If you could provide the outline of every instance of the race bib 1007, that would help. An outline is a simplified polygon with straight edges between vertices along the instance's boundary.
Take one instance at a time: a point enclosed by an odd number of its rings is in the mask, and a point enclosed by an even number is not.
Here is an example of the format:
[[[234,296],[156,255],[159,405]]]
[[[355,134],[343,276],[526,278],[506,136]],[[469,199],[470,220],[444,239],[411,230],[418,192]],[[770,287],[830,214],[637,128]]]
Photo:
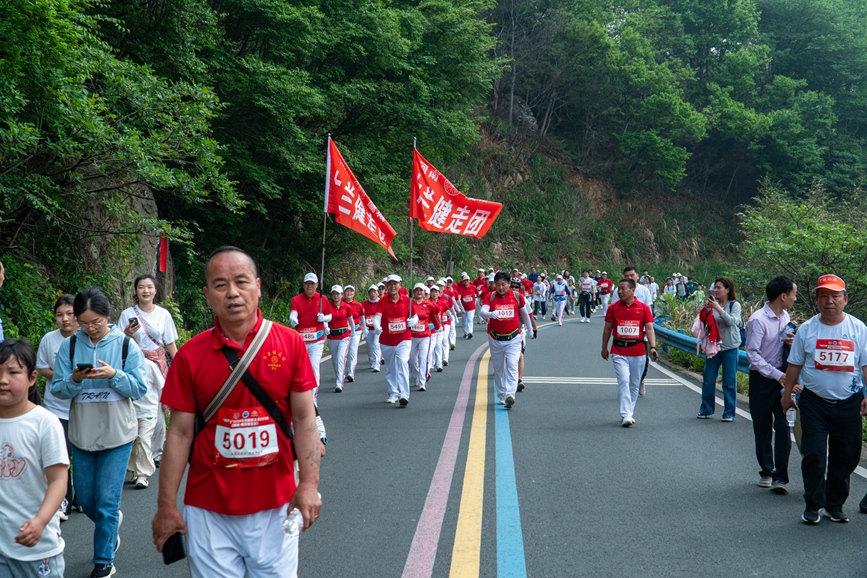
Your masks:
[[[618,338],[634,340],[640,337],[641,322],[636,320],[617,320],[616,333]]]
[[[817,370],[851,372],[854,371],[855,349],[854,341],[845,340],[827,339],[817,339],[814,357],[814,366]]]
[[[276,424],[264,408],[229,409],[220,408],[218,415],[214,444],[216,448],[215,465],[222,467],[261,467],[276,463],[279,457],[279,453]]]

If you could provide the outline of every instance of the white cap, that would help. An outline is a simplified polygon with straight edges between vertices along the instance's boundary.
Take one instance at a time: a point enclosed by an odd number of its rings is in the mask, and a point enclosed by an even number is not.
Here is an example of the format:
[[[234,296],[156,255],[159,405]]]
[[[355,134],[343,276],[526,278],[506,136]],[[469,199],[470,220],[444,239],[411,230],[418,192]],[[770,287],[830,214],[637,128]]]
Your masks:
[[[562,275],[558,273],[555,278],[558,279],[563,279],[563,276]]]
[[[467,272],[462,272],[461,277],[461,279],[468,279],[470,278]]]
[[[601,274],[603,275],[607,275],[607,272],[606,271],[602,271]]]
[[[435,278],[432,276],[428,276],[426,280],[427,281],[435,281]]]
[[[350,289],[351,289],[354,291],[355,291],[355,287],[351,285],[346,285],[344,288],[344,292],[345,292]]]
[[[316,274],[311,272],[305,275],[304,280],[305,283],[308,282],[318,283],[318,278]]]
[[[526,273],[522,273],[521,275],[521,279],[527,279],[528,277]]]
[[[441,287],[440,287],[436,284],[435,284],[425,289],[429,292],[435,290],[439,292],[441,291]]]
[[[485,272],[485,269],[483,268],[479,268],[478,271]]]
[[[440,278],[440,279],[436,281],[436,285],[443,286],[447,285],[446,284],[446,280],[442,278]]]
[[[331,293],[337,292],[340,293],[344,293],[343,288],[340,284],[336,284],[331,287]]]
[[[385,280],[386,283],[393,281],[395,281],[399,283],[402,281],[401,277],[395,274],[390,274]]]
[[[493,282],[494,280],[494,275],[488,275],[487,277],[487,281],[489,282]]]
[[[446,282],[450,281],[453,282],[454,280],[451,276],[447,276],[445,279]]]
[[[413,288],[413,292],[414,291],[417,289],[422,289],[423,291],[427,291],[427,286],[422,283],[416,283]]]
[[[373,290],[379,291],[379,287],[376,285],[371,285],[369,289],[368,288],[368,293]]]

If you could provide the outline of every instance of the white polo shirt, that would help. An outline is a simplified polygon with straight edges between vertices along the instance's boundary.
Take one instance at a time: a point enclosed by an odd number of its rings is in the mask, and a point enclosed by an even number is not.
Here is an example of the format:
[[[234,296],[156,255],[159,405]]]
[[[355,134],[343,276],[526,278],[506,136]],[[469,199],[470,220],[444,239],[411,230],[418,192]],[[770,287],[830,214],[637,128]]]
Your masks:
[[[804,387],[820,397],[831,400],[845,400],[862,389],[862,367],[867,366],[867,326],[860,320],[846,313],[845,319],[839,324],[832,326],[823,324],[817,315],[806,322],[797,330],[788,358],[790,364],[803,366],[801,377]]]

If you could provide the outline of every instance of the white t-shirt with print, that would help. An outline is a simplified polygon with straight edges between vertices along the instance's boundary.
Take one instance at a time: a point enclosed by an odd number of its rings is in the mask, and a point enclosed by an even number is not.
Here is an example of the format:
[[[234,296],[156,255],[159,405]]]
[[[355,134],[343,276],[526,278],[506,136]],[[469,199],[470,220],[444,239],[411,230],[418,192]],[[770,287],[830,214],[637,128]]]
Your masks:
[[[159,347],[176,342],[178,338],[177,330],[170,313],[165,309],[159,306],[155,306],[154,310],[148,313],[137,307],[131,307],[124,310],[121,314],[117,326],[123,332],[133,317],[139,317],[139,328],[132,337],[142,350],[153,351]],[[143,320],[147,327],[147,332],[142,322]]]
[[[62,335],[59,328],[45,335],[40,342],[37,354],[36,365],[37,369],[53,369],[57,353],[61,345],[66,338]],[[58,398],[51,392],[49,387],[46,386],[44,396],[44,407],[60,419],[65,420],[69,420],[69,411],[71,400]]]
[[[832,326],[822,324],[817,314],[801,326],[795,335],[788,359],[790,364],[803,366],[801,378],[804,387],[820,397],[831,400],[841,400],[849,398],[862,388],[862,367],[867,365],[867,326],[860,320],[846,313],[845,319],[839,324]]]
[[[0,420],[0,494],[3,506],[0,516],[0,552],[10,558],[21,561],[34,561],[55,556],[64,550],[64,542],[60,535],[60,520],[56,513],[45,527],[39,540],[34,547],[26,547],[15,542],[20,526],[38,513],[48,487],[45,469],[56,464],[69,464],[64,435],[59,419],[43,407],[37,406],[22,416]]]

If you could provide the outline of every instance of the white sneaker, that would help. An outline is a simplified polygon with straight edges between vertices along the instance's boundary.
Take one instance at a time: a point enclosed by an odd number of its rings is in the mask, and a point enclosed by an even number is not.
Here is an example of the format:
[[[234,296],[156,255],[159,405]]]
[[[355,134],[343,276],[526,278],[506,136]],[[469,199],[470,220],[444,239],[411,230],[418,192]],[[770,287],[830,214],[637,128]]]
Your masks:
[[[640,384],[639,391],[639,395],[641,396],[645,395],[645,383],[642,381]]]
[[[505,402],[504,398],[498,398],[498,402],[496,402],[500,405],[505,405]]]
[[[135,487],[138,489],[144,489],[148,488],[149,484],[148,478],[143,476],[142,477],[138,477],[135,482]]]
[[[559,321],[558,324],[558,326],[562,326],[563,325],[562,321]]]
[[[390,395],[386,401],[386,403],[388,403],[392,404],[397,403],[398,399],[398,396],[394,395]]]
[[[373,370],[371,371],[376,372],[380,372],[380,368],[379,367],[375,367],[371,369]]]
[[[623,427],[628,428],[634,425],[635,421],[632,417],[627,417],[622,420],[621,424]]]

